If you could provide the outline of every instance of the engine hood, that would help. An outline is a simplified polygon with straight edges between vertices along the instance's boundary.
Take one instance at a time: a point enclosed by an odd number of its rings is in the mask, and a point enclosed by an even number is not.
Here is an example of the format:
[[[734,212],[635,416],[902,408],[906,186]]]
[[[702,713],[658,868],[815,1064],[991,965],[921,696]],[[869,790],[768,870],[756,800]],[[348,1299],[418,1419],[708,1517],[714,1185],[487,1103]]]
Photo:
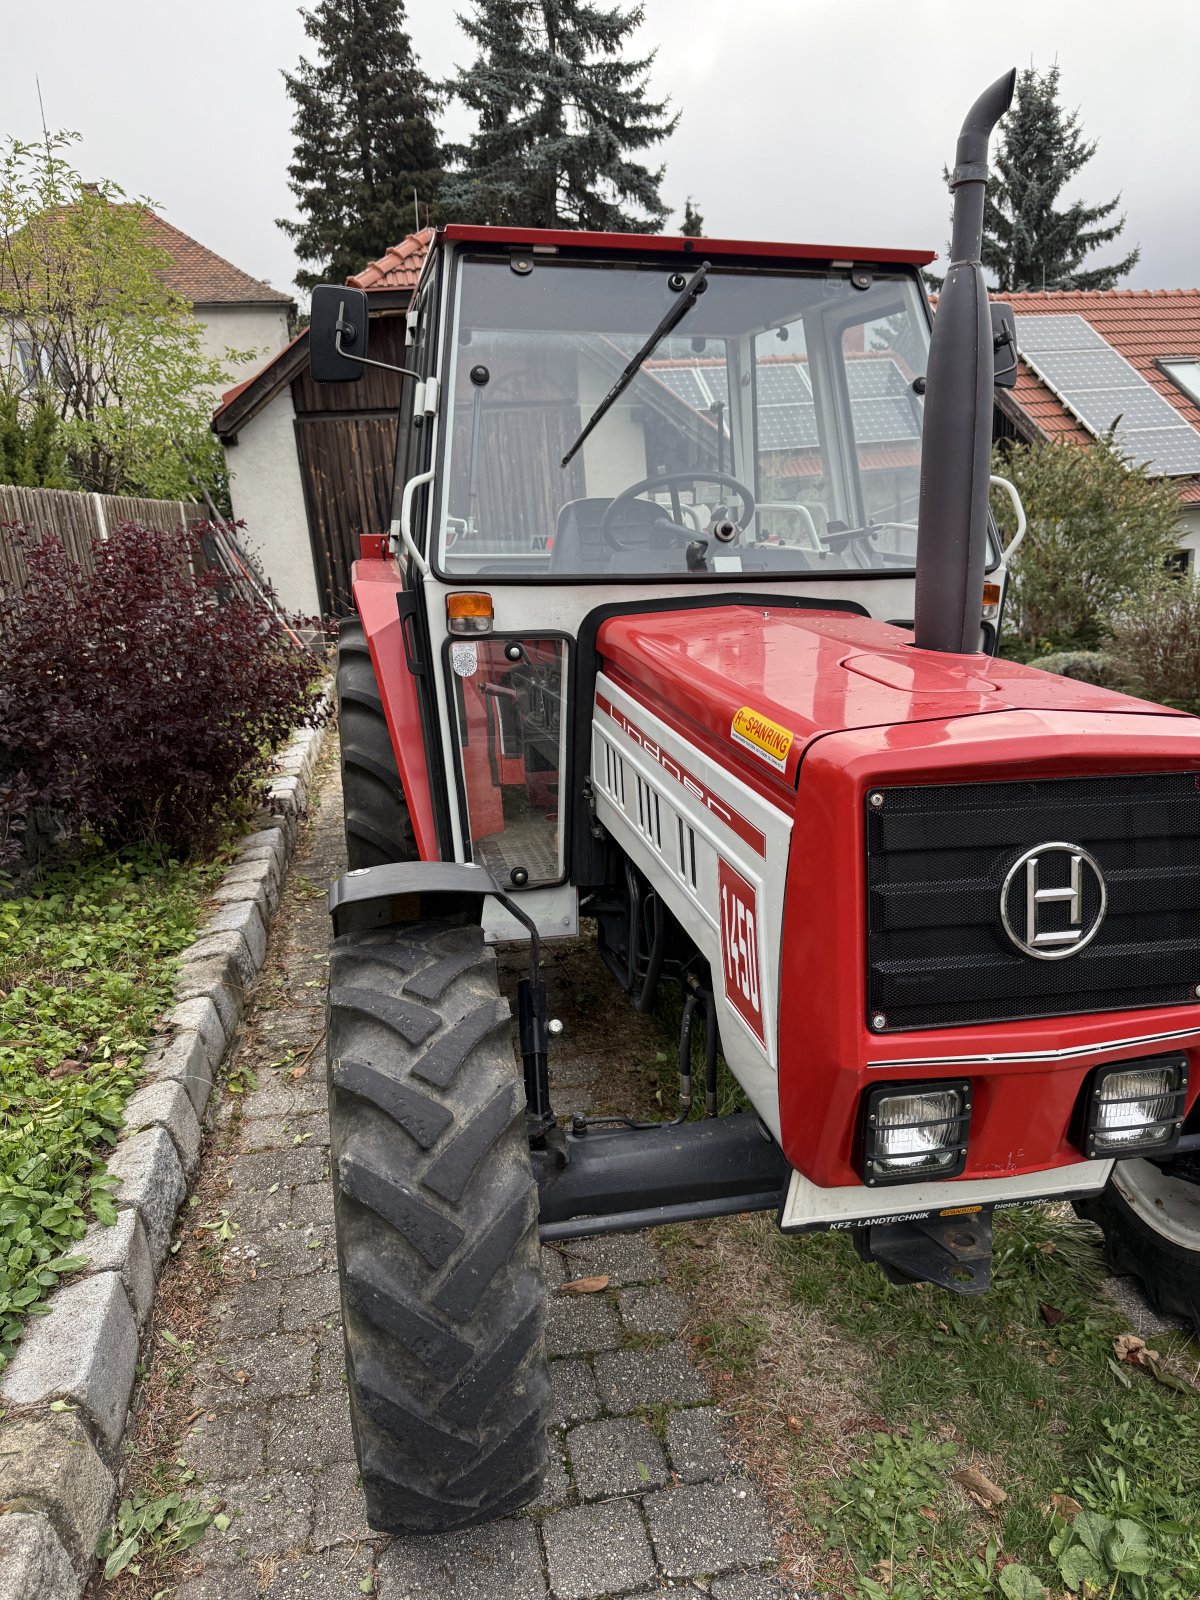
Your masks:
[[[841,611],[797,609],[765,603],[643,612],[608,618],[597,633],[602,670],[653,709],[758,778],[768,776],[794,787],[803,752],[814,740],[830,733],[985,715],[1007,711],[1182,716],[1138,699],[1017,664],[980,655],[957,656],[915,648],[909,630]]]

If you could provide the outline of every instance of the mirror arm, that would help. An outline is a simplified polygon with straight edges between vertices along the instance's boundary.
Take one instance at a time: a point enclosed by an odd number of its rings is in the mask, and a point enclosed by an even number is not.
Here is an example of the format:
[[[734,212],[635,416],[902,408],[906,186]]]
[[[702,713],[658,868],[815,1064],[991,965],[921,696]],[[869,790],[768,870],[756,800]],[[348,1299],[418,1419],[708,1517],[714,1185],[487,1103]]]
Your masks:
[[[348,323],[339,316],[335,331],[334,348],[339,355],[364,365],[368,365],[399,374],[412,377],[420,381],[421,374],[412,369],[357,356],[354,352],[343,347],[342,338],[344,332],[354,337],[355,331],[353,324]]]

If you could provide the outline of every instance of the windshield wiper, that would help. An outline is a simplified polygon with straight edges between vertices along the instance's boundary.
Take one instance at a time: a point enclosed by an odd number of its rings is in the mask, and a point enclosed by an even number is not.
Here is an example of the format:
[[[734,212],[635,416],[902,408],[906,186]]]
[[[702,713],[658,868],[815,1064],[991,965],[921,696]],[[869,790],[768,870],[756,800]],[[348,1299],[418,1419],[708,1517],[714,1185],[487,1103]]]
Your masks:
[[[658,345],[678,324],[695,303],[705,286],[705,281],[710,270],[710,263],[705,260],[684,287],[679,298],[625,368],[618,380],[593,413],[580,434],[562,459],[561,466],[565,468],[599,422],[632,381],[641,367]]]

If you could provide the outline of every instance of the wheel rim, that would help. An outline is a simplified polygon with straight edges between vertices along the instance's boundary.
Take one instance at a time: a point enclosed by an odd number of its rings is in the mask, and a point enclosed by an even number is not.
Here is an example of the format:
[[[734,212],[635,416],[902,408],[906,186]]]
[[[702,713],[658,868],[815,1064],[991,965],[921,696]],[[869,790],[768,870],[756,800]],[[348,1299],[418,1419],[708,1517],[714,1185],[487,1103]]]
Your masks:
[[[1200,1253],[1200,1171],[1195,1161],[1186,1158],[1163,1167],[1141,1158],[1117,1163],[1112,1180],[1117,1191],[1142,1222],[1165,1239],[1186,1250]]]

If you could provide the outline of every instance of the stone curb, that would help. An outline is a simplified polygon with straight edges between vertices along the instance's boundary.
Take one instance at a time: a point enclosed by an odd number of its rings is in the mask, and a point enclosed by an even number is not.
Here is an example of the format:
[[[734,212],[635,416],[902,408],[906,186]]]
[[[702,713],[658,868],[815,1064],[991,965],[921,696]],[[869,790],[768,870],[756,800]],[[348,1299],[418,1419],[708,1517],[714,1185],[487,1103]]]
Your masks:
[[[119,1219],[113,1227],[92,1226],[79,1247],[89,1267],[51,1294],[46,1315],[32,1322],[0,1382],[0,1403],[8,1409],[0,1446],[0,1600],[62,1600],[81,1595],[92,1573],[96,1540],[104,1528],[115,1496],[141,1338],[150,1322],[156,1281],[168,1254],[172,1231],[199,1157],[202,1123],[213,1080],[242,1017],[245,991],[260,970],[326,729],[318,727],[298,731],[280,755],[268,788],[267,824],[241,842],[237,859],[210,897],[215,908],[180,959],[173,1009],[162,1019],[161,1034],[146,1057],[142,1082],[126,1106],[124,1130],[108,1162]]]

